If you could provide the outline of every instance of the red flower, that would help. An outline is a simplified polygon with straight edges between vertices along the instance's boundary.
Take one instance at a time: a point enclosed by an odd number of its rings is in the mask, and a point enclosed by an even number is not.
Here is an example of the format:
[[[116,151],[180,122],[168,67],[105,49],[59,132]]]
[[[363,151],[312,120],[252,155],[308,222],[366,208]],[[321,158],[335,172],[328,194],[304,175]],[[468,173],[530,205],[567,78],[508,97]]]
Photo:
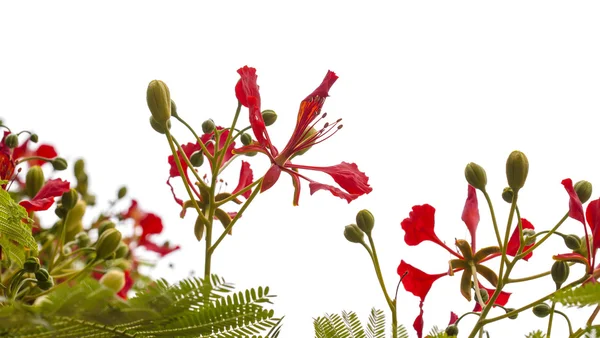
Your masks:
[[[48,158],[53,158],[57,156],[56,150],[52,146],[45,144],[40,145],[35,151],[28,149],[29,140],[24,141],[21,145],[13,149],[10,148],[5,145],[4,141],[7,136],[11,134],[9,131],[4,131],[4,135],[0,143],[0,180],[9,180],[12,178],[16,164],[18,159],[26,157],[36,156]],[[44,165],[45,161],[37,159],[33,159],[29,161],[29,166],[40,165]]]
[[[259,152],[263,153],[269,157],[272,164],[264,176],[261,188],[261,192],[268,190],[277,182],[282,171],[287,173],[291,176],[295,190],[293,204],[297,206],[300,194],[300,178],[308,180],[311,194],[319,190],[328,190],[335,196],[345,199],[348,203],[362,195],[373,191],[368,182],[368,177],[354,164],[343,162],[339,165],[324,167],[298,165],[291,162],[293,158],[315,145],[329,138],[341,128],[340,119],[331,124],[326,122],[320,130],[314,129],[317,122],[326,117],[326,113],[321,114],[321,110],[330,89],[338,77],[334,72],[329,71],[320,85],[301,102],[295,128],[289,141],[281,152],[273,145],[269,137],[261,112],[261,100],[257,80],[256,69],[245,66],[237,71],[241,77],[235,88],[236,96],[241,104],[249,108],[250,125],[258,142],[235,150],[236,153]],[[330,175],[340,188],[316,182],[298,173],[298,169],[320,171]]]
[[[494,303],[494,305],[496,305],[505,306],[507,303],[510,297],[511,293],[501,291],[499,295],[496,299]],[[485,288],[480,282],[479,284],[479,288],[487,291],[490,297],[495,293],[496,289],[490,288]],[[476,303],[473,312],[479,312],[483,309],[482,308],[478,301]],[[487,305],[489,302],[489,298],[486,303]]]
[[[508,244],[507,249],[507,254],[511,256],[516,256],[517,253],[520,246],[518,228],[516,228],[511,237]],[[534,226],[526,219],[522,218],[521,221],[522,225],[522,229],[534,229]],[[533,252],[530,252],[523,258],[526,262],[532,256]],[[533,242],[532,244],[525,246],[522,251],[523,252],[527,250],[534,245]]]
[[[582,204],[577,195],[574,189],[573,184],[571,179],[565,179],[560,183],[562,183],[570,197],[569,204],[569,216],[581,222],[585,227],[585,222]]]
[[[127,295],[128,291],[133,287],[134,282],[130,275],[130,271],[129,270],[125,270],[124,272],[125,276],[125,284],[121,290],[117,293],[118,296],[123,299],[127,299]]]
[[[41,211],[49,209],[54,203],[54,198],[61,196],[66,192],[70,190],[70,183],[66,181],[59,179],[49,179],[34,197],[33,199],[21,201],[19,204],[27,210],[27,212],[37,211]]]
[[[137,241],[137,245],[145,247],[146,249],[157,253],[162,257],[180,248],[179,246],[171,247],[167,244],[159,245],[148,238],[152,235],[162,233],[164,227],[161,218],[155,214],[146,212],[139,208],[136,200],[132,200],[132,203],[128,211],[122,214],[122,218],[127,219],[133,219],[135,223],[135,227],[141,228],[142,232]]]
[[[422,337],[423,321],[423,302],[433,283],[442,276],[451,275],[468,267],[470,263],[474,263],[478,273],[494,285],[498,278],[493,271],[480,263],[499,256],[499,248],[484,248],[477,252],[475,244],[476,231],[479,220],[478,202],[475,189],[469,185],[467,198],[463,211],[462,217],[471,235],[471,246],[465,240],[457,240],[457,247],[460,242],[460,252],[453,250],[440,240],[435,231],[435,209],[429,205],[414,206],[408,217],[400,223],[405,233],[404,240],[409,246],[414,246],[426,241],[431,241],[439,245],[459,259],[451,260],[448,272],[434,275],[430,275],[402,261],[398,269],[398,274],[402,276],[405,272],[409,272],[402,280],[405,289],[421,299],[420,312],[413,325],[419,336]],[[519,248],[519,237],[518,228],[516,228],[508,244],[507,254],[514,256]],[[470,283],[466,284],[461,281],[461,293],[470,301]],[[471,272],[468,270],[462,273],[464,282],[470,282]],[[524,228],[534,228],[527,220],[521,219]],[[504,298],[500,298],[494,303],[502,305]],[[499,296],[504,297],[504,293]]]

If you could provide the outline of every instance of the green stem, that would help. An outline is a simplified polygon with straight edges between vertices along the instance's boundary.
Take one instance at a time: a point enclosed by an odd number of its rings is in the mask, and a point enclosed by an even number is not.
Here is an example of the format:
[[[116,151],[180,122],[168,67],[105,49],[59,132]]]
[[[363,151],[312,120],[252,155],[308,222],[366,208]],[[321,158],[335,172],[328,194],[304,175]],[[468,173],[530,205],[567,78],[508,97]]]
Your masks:
[[[554,314],[554,311],[556,303],[553,300],[551,307],[549,315],[547,331],[546,338],[550,338],[551,336],[551,332]]]
[[[492,202],[490,197],[487,191],[482,191],[483,193],[489,208],[496,237],[498,244],[499,247],[502,248],[502,243],[498,225],[495,214]],[[503,260],[507,258],[503,257]]]
[[[238,105],[234,117],[232,124],[229,131],[228,136],[225,142],[225,144],[219,152],[219,156],[216,156],[218,148],[219,150],[218,144],[219,140],[217,139],[221,137],[216,137],[215,155],[217,158],[215,165],[216,166],[212,168],[217,168],[216,173],[217,173],[226,154],[228,146],[233,142],[233,133],[238,119],[240,114],[242,105],[238,101]],[[217,135],[216,130],[214,135]]]
[[[196,179],[199,183],[202,186],[208,188],[205,183],[199,175],[197,171],[193,169],[194,167],[187,156],[183,155],[182,158],[183,158],[186,165],[190,168]],[[173,136],[172,139],[178,150],[181,154],[185,154],[181,146]],[[184,177],[183,175],[182,178]]]
[[[598,313],[600,312],[600,305],[597,305],[592,314],[588,320],[586,324],[587,326],[591,326]]]
[[[507,279],[505,284],[514,283],[524,282],[528,281],[547,276],[551,274],[551,270],[533,275],[526,277],[518,278],[510,279],[512,278]],[[571,266],[575,264],[574,262],[568,262],[568,265]]]
[[[469,264],[473,278],[475,292],[477,299],[477,301],[481,307],[483,309],[486,305],[482,298],[481,294],[481,290],[480,290],[478,281],[477,272],[474,261],[469,261]]]
[[[198,144],[200,145],[204,154],[207,158],[210,161],[214,160],[213,159],[212,155],[210,154],[199,136],[196,133],[192,127],[180,117],[178,115],[174,117],[178,120],[185,126],[189,129],[196,139]]]
[[[533,246],[526,250],[516,257],[517,258],[521,259],[534,250],[547,240],[564,222],[569,217],[569,213],[567,212],[563,217],[552,229],[548,231],[544,237],[537,241],[536,242]]]
[[[59,223],[59,229],[58,229],[60,234],[59,238],[59,242],[57,244],[53,249],[51,254],[50,259],[48,270],[50,271],[53,269],[55,262],[58,258],[62,257],[63,245],[65,241],[66,237],[66,226],[68,218],[71,213],[68,209],[67,212],[61,223]]]
[[[219,207],[223,205],[228,202],[232,201],[246,192],[250,190],[259,184],[263,180],[257,180],[234,194],[231,195],[219,201],[216,201],[216,206]]]
[[[16,167],[18,164],[32,160],[42,160],[48,162],[52,162],[53,160],[54,159],[50,158],[39,156],[27,156],[29,157],[20,158],[14,162]]]
[[[561,311],[555,310],[554,312],[562,316],[566,321],[568,325],[569,333],[570,337],[573,333],[572,326],[571,322],[567,316],[562,312]]]
[[[232,220],[229,225],[228,225],[220,236],[210,248],[208,253],[211,254],[215,251],[218,246],[227,235],[232,229],[235,224],[239,219],[243,213],[250,204],[253,199],[257,196],[260,191],[259,187],[257,187],[248,198]],[[262,182],[262,178],[255,182],[255,183],[259,182],[260,183]]]

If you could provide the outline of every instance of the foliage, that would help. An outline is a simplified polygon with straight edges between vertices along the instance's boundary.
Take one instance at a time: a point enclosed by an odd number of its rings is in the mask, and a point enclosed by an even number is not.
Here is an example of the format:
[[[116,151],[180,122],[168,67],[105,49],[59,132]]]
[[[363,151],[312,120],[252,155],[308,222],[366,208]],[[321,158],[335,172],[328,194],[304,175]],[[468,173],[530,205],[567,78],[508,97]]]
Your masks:
[[[589,283],[581,286],[577,287],[570,288],[558,291],[553,297],[554,301],[558,302],[566,306],[575,306],[580,307],[591,306],[600,304],[600,283]]]
[[[324,316],[316,318],[313,322],[315,331],[315,338],[382,338],[386,337],[385,332],[385,315],[383,311],[373,308],[370,313],[366,329],[362,325],[356,313],[343,311],[341,315],[335,314],[325,314]],[[398,337],[403,338],[408,338],[408,334],[406,330],[403,326],[398,326]]]

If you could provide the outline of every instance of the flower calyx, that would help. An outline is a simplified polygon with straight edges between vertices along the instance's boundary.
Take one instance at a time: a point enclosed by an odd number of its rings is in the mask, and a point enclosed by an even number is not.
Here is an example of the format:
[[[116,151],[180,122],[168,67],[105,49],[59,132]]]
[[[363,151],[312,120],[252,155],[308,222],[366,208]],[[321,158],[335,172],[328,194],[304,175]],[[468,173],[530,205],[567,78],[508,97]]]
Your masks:
[[[461,280],[461,294],[470,302],[472,298],[471,289],[471,281],[474,273],[478,273],[482,276],[495,287],[498,282],[498,277],[496,273],[487,266],[480,264],[485,260],[496,254],[500,253],[500,248],[496,246],[487,247],[481,249],[474,254],[471,247],[467,241],[458,238],[455,243],[464,258],[460,259],[453,259],[449,261],[449,275],[453,275],[454,272],[458,270],[464,270]]]

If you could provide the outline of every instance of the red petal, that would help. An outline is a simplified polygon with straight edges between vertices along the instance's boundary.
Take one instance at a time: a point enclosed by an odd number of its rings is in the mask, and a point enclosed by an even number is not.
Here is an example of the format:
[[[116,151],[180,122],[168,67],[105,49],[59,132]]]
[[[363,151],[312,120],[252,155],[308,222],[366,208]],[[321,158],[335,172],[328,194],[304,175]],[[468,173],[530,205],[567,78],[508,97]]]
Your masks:
[[[162,246],[148,240],[147,240],[142,243],[140,243],[140,246],[144,246],[147,250],[158,253],[161,257],[163,257],[168,254],[181,248],[180,247],[180,246],[171,247],[167,245],[162,245]]]
[[[295,169],[303,169],[323,172],[331,176],[340,187],[347,192],[343,192],[336,188],[335,187],[336,193],[330,189],[330,186],[315,182],[314,191],[321,189],[325,189],[329,190],[337,196],[347,199],[349,202],[362,195],[370,193],[372,190],[368,183],[369,179],[364,173],[360,171],[355,163],[351,163],[343,162],[337,165],[325,167],[307,166],[294,164],[287,162],[285,167]],[[337,195],[338,192],[344,196]]]
[[[261,192],[263,192],[271,188],[278,180],[280,176],[281,172],[281,170],[279,166],[274,164],[269,169],[265,175],[264,175],[262,184],[261,185]]]
[[[458,319],[458,315],[453,312],[451,312],[450,316],[450,320],[448,325],[451,325],[455,323]]]
[[[409,217],[405,219],[401,222],[401,226],[405,233],[404,239],[406,244],[412,246],[418,245],[420,243],[428,240],[439,244],[442,242],[435,233],[434,228],[435,223],[434,219],[435,209],[431,206],[427,204],[419,206],[413,206],[412,210],[409,214]]]
[[[507,292],[501,291],[500,294],[496,300],[494,304],[495,305],[505,306],[507,303],[511,294]],[[490,299],[496,290],[497,289],[490,289],[483,287],[480,283],[479,285],[480,289],[484,289],[488,292]],[[473,312],[480,312],[482,309],[478,301],[476,304],[473,310]],[[486,303],[487,304],[489,303],[489,299]]]
[[[19,146],[13,149],[13,151],[12,155],[14,159],[17,159],[26,156],[28,149],[29,139],[28,139]]]
[[[15,166],[15,164],[11,157],[9,153],[6,153],[2,150],[0,150],[0,180],[9,180],[11,179],[14,172]],[[2,188],[4,189],[4,185]]]
[[[140,217],[141,211],[138,206],[138,202],[137,201],[132,199],[131,204],[127,211],[121,214],[121,217],[125,219],[130,218],[134,219],[137,221]]]
[[[54,147],[50,145],[45,144],[41,144],[38,148],[34,153],[35,156],[38,156],[48,158],[54,158],[58,155]],[[47,161],[36,159],[29,161],[29,165],[32,166],[38,165],[41,166]]]
[[[336,187],[330,185],[324,184],[318,182],[310,181],[309,186],[311,195],[315,193],[316,191],[321,190],[326,190],[330,191],[332,195],[345,199],[349,203],[354,200],[361,196],[357,194],[350,194]]]
[[[581,222],[585,227],[585,222],[582,203],[580,201],[573,187],[572,180],[570,179],[565,179],[561,182],[568,193],[570,198],[569,203],[569,216]]]
[[[237,187],[233,190],[232,194],[234,194],[248,186],[253,183],[253,173],[249,163],[245,161],[242,161],[242,166],[241,166],[239,182]],[[249,190],[242,194],[245,198],[248,198],[251,194],[251,190]]]
[[[594,253],[600,246],[600,199],[594,200],[589,203],[586,212],[586,217],[588,225],[591,227],[593,241],[593,245]]]
[[[170,182],[171,177],[169,177],[166,183],[170,188],[171,192],[176,203],[180,205],[181,206],[183,206],[183,200],[182,200],[178,198],[177,197],[174,191],[174,189],[171,183]]]
[[[163,230],[164,226],[163,226],[161,218],[155,214],[151,213],[147,213],[139,222],[139,224],[142,229],[142,233],[141,237],[144,238],[151,234],[160,234]]]
[[[244,90],[243,85],[241,79],[236,83],[235,90],[236,97],[240,103],[241,104],[246,107],[248,107],[247,96]]]
[[[246,66],[239,69],[238,72],[240,74],[241,90],[236,90],[236,97],[238,93],[245,94],[246,98],[245,102],[238,95],[238,100],[245,103],[244,105],[249,108],[249,120],[254,134],[259,144],[266,149],[270,149],[274,156],[276,156],[276,150],[272,148],[272,144],[267,131],[261,111],[261,100],[257,83],[256,69]]]
[[[478,202],[477,198],[476,189],[470,185],[468,187],[468,195],[463,211],[462,215],[462,219],[466,225],[470,233],[471,239],[471,246],[474,252],[476,248],[476,232],[477,228],[480,218],[478,207]]]
[[[421,300],[419,307],[419,315],[418,315],[413,323],[413,327],[415,330],[417,334],[418,338],[421,338],[422,336],[423,329],[424,325],[423,314],[424,314],[423,307],[423,303]]]
[[[201,149],[200,145],[197,143],[188,143],[181,146],[185,154],[188,158],[195,152]],[[168,157],[168,162],[170,166],[169,177],[179,177],[180,175],[173,154]],[[186,172],[188,167],[183,158],[180,152],[177,152],[183,171]]]
[[[35,211],[41,211],[46,210],[52,206],[54,202],[54,198],[60,196],[65,192],[69,191],[70,187],[70,183],[66,181],[59,179],[49,179],[45,184],[35,196],[32,200],[28,201],[21,201],[19,204],[25,208],[28,212]]]
[[[434,275],[430,275],[424,272],[401,260],[401,262],[397,269],[397,273],[402,277],[406,271],[408,273],[402,278],[402,283],[406,291],[410,292],[421,299],[421,301],[424,301],[426,296],[434,282],[441,277],[447,275],[447,273],[443,273]]]
[[[321,84],[310,94],[305,98],[305,101],[313,100],[317,98],[325,98],[329,96],[328,92],[332,86],[336,81],[338,77],[335,73],[329,70],[323,80]]]
[[[516,227],[512,234],[507,246],[507,254],[514,257],[517,253],[520,246],[519,231],[518,227]],[[534,229],[534,227],[527,219],[521,218],[522,225],[522,229]],[[526,261],[532,256],[533,252],[528,253],[523,259]],[[525,246],[523,250],[524,251],[528,249],[535,244],[530,244],[532,245]]]
[[[257,84],[257,80],[256,69],[248,66],[244,66],[237,71],[241,78],[236,84],[235,90],[236,96],[238,100],[243,106],[248,107],[248,97],[250,96],[257,97],[259,106],[260,106],[260,100],[259,87]]]

